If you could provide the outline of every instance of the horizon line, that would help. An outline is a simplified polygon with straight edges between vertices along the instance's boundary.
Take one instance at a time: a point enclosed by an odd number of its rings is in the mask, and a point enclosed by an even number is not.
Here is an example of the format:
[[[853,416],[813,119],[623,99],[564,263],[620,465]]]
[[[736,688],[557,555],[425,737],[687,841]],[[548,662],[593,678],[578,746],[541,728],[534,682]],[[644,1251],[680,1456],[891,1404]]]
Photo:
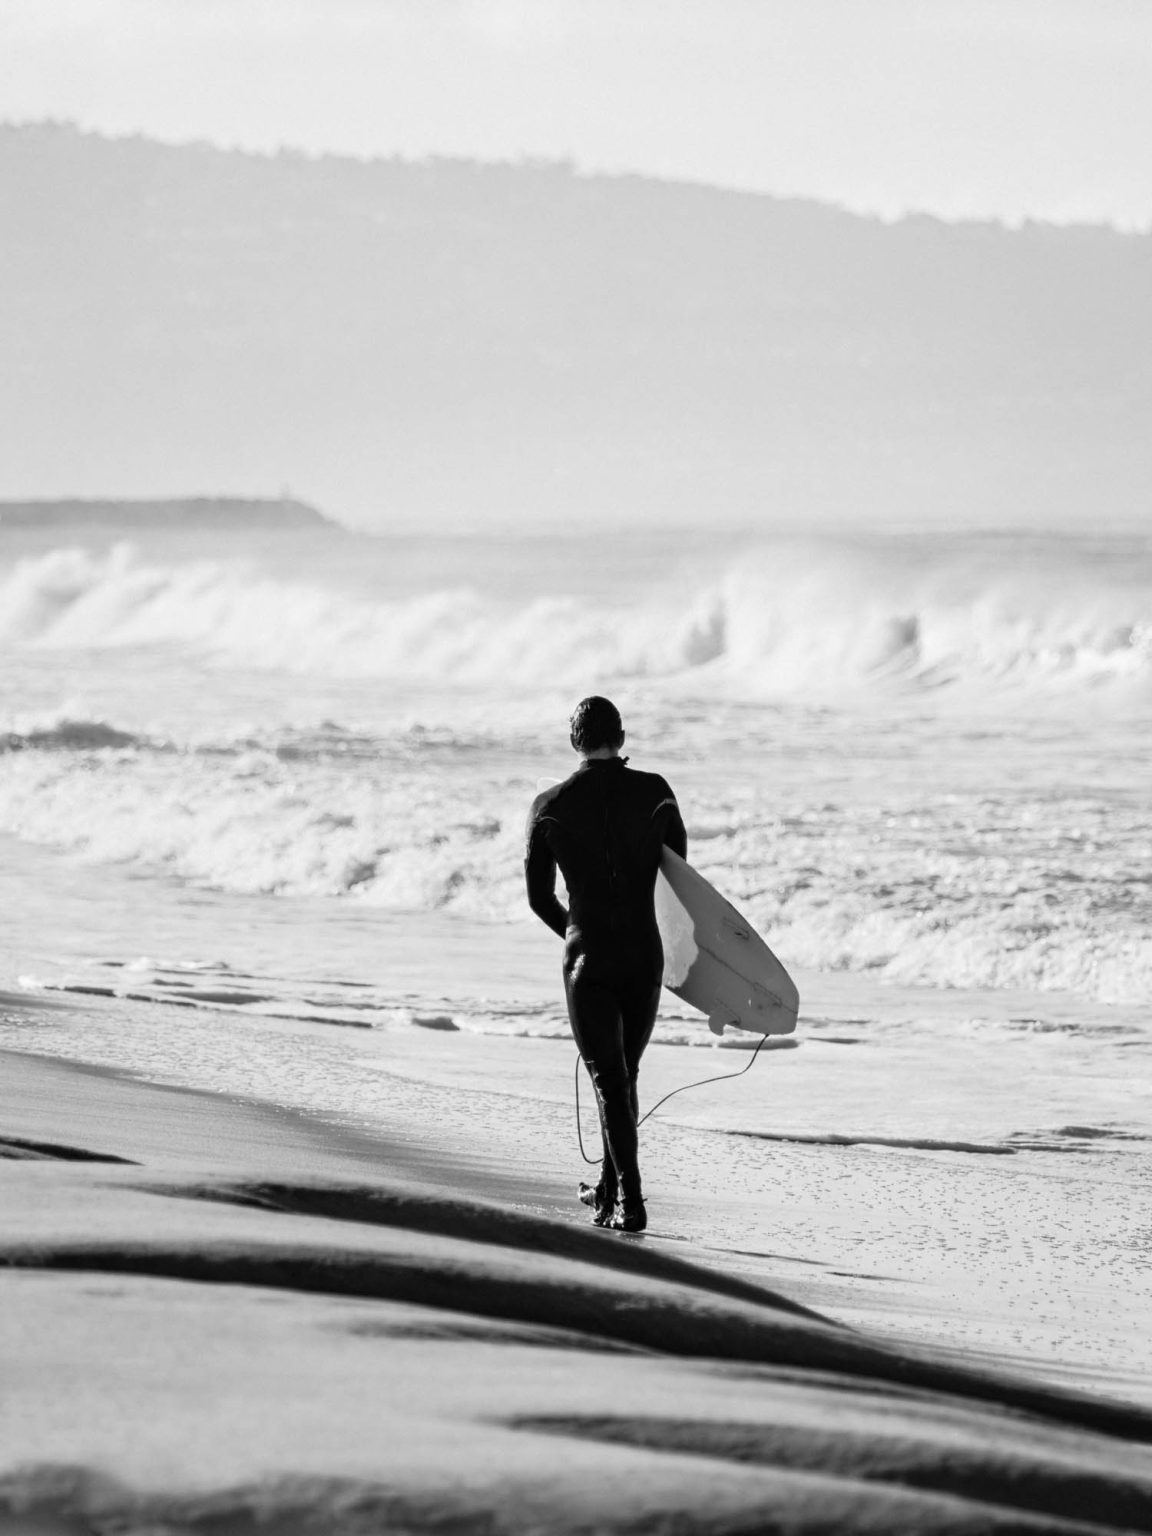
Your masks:
[[[783,192],[642,170],[600,167],[582,164],[574,158],[525,154],[516,158],[485,157],[435,151],[418,157],[403,152],[362,154],[346,150],[318,149],[282,142],[273,148],[237,143],[226,144],[206,137],[171,138],[141,129],[120,131],[84,124],[75,118],[0,118],[0,131],[52,130],[113,144],[146,143],[162,149],[195,150],[270,162],[291,158],[317,164],[328,161],[361,166],[465,166],[508,171],[564,171],[577,180],[640,181],[663,186],[819,208],[889,227],[925,219],[949,227],[997,228],[1011,235],[1032,229],[1093,232],[1138,239],[1152,237],[1152,216],[1143,224],[1126,224],[1107,219],[1060,218],[1027,214],[1012,218],[1004,215],[948,214],[926,207],[907,207],[894,212],[805,193]]]

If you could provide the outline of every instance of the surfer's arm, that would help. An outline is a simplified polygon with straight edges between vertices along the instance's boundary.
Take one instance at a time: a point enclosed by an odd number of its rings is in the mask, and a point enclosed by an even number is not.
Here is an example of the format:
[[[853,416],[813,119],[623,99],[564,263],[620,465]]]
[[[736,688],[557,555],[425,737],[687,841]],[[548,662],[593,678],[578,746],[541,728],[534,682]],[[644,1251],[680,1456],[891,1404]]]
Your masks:
[[[534,820],[529,827],[525,871],[528,901],[532,910],[545,924],[562,938],[566,936],[569,914],[555,894],[557,864],[540,822]]]
[[[656,814],[663,818],[663,843],[684,860],[687,856],[687,839],[685,826],[675,796],[665,784],[665,797],[657,808]]]

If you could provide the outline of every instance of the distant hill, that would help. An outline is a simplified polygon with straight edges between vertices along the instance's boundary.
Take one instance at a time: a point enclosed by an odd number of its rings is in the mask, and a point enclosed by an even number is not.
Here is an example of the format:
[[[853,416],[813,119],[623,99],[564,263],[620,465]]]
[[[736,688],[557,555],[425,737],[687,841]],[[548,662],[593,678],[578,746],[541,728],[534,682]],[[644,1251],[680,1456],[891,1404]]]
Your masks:
[[[590,514],[659,521],[841,518],[994,523],[1147,517],[1152,455],[1152,237],[1031,225],[1018,230],[916,217],[891,225],[820,205],[628,177],[581,176],[564,167],[266,157],[39,127],[0,127],[0,423],[0,495],[142,494],[156,486],[228,485],[246,493],[283,481],[305,486],[342,517],[423,524],[483,517],[549,524]]]
[[[120,528],[238,529],[269,528],[334,527],[317,509],[295,499],[223,498],[196,497],[159,499],[84,499],[0,501],[0,527],[78,527],[113,526]]]

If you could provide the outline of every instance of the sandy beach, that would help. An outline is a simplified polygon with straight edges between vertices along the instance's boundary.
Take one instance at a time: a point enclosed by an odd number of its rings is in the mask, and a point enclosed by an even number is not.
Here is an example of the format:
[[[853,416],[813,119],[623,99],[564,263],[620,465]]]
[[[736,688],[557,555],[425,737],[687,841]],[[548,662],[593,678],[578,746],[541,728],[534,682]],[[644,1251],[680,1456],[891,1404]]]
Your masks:
[[[663,1531],[1083,1532],[1152,1529],[1152,1411],[940,1351],[905,1345],[823,1314],[794,1266],[781,1286],[693,1259],[691,1247],[623,1238],[538,1214],[568,1198],[547,1158],[499,1171],[481,1150],[466,1159],[430,1131],[418,1142],[403,1126],[392,1140],[277,1106],[132,1080],[107,1070],[8,1050],[0,1070],[4,1391],[0,1408],[0,1529],[8,1536],[70,1532]]]

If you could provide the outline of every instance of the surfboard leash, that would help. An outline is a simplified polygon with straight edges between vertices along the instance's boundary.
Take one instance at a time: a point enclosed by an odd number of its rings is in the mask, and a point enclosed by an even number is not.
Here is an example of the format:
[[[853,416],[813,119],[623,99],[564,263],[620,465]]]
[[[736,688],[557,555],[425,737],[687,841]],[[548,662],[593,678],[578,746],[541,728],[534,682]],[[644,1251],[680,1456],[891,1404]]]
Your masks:
[[[645,1112],[637,1121],[637,1130],[658,1109],[672,1097],[680,1093],[721,1081],[730,1080],[743,1075],[750,1070],[768,1038],[766,1034],[760,1038],[744,1068],[735,1071],[714,1076],[678,1087],[668,1092]],[[584,1149],[580,1113],[580,1071],[583,1061],[578,1053],[575,1066],[575,1100],[577,1133],[580,1152],[585,1162],[591,1165],[599,1164],[602,1159],[589,1157]]]

